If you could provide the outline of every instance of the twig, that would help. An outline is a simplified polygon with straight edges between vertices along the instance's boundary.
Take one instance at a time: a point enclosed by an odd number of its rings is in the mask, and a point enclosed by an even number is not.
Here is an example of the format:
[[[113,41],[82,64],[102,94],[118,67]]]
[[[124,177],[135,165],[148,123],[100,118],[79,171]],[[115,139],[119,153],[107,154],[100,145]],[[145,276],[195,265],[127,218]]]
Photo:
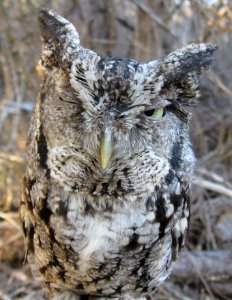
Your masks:
[[[206,180],[202,178],[198,177],[194,177],[193,182],[193,184],[197,185],[209,190],[214,191],[218,193],[232,198],[232,189],[230,189],[221,184],[212,182],[213,181]]]
[[[0,211],[0,218],[4,219],[6,221],[10,224],[15,228],[21,231],[21,227],[20,226],[17,222],[17,221],[14,220],[15,216],[18,216],[18,213],[7,213]]]
[[[212,300],[214,300],[214,297],[212,293],[208,283],[205,278],[204,274],[202,274],[202,270],[201,269],[197,263],[190,254],[189,252],[186,252],[188,256],[191,261],[191,262],[199,277],[206,289],[210,296]]]
[[[200,251],[188,252],[186,251],[181,254],[177,262],[174,267],[173,272],[175,279],[187,282],[195,282],[199,281],[199,275],[193,267],[194,265],[200,271],[202,275],[206,277],[208,282],[224,282],[227,280],[231,280],[232,276],[232,252],[229,250],[219,250],[217,251]]]
[[[8,296],[4,293],[2,293],[4,292],[0,290],[0,299],[3,300],[12,300],[12,298]]]
[[[203,168],[201,168],[197,167],[195,171],[200,174],[203,175],[204,175],[209,178],[219,183],[221,183],[225,185],[230,188],[232,188],[232,184],[229,184],[231,183],[225,181],[225,179],[221,176],[215,173],[210,170],[210,171]]]
[[[217,75],[211,70],[210,72],[209,70],[209,77],[213,83],[214,83],[223,91],[231,98],[232,98],[232,92],[229,88],[228,89],[225,85]]]
[[[175,35],[164,23],[160,18],[160,17],[156,15],[152,10],[151,12],[151,8],[145,4],[142,0],[130,0],[131,2],[135,4],[143,11],[148,14],[149,17],[155,22],[163,29],[167,32],[174,38],[177,40],[179,40],[178,36]]]
[[[4,152],[0,152],[0,159],[11,160],[9,161],[20,163],[24,163],[25,161],[25,159],[19,156],[9,154]]]
[[[183,290],[178,286],[170,282],[167,282],[159,288],[159,291],[162,291],[162,295],[163,293],[164,295],[163,299],[165,300],[169,299],[174,300],[191,300],[194,298],[189,298]]]

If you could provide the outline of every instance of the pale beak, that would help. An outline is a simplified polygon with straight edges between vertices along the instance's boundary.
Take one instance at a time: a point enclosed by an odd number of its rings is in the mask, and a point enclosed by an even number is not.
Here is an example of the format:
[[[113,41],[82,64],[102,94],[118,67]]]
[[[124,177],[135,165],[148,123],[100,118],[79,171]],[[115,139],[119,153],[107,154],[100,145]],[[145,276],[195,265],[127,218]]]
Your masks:
[[[104,170],[107,167],[111,157],[113,149],[112,142],[112,132],[107,128],[106,127],[104,134],[104,135],[101,141],[100,145],[100,149],[101,165]]]

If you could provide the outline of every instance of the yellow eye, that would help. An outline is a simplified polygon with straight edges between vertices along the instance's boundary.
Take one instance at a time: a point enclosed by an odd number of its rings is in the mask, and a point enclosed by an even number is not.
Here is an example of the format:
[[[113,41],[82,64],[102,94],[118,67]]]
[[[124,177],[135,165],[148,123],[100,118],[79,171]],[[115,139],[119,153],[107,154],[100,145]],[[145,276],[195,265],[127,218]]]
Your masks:
[[[165,108],[159,108],[157,109],[152,109],[144,112],[145,115],[149,117],[152,117],[156,119],[160,118],[164,116],[166,111]]]

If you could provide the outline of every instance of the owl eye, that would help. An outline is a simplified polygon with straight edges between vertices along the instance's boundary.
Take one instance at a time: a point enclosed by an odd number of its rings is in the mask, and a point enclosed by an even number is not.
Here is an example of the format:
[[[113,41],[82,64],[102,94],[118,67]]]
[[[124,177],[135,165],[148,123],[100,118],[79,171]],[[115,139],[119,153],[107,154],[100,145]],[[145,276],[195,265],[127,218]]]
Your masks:
[[[156,108],[158,109],[153,109],[145,111],[144,112],[145,115],[149,117],[152,117],[156,119],[160,118],[164,116],[166,112],[166,109],[164,108]]]

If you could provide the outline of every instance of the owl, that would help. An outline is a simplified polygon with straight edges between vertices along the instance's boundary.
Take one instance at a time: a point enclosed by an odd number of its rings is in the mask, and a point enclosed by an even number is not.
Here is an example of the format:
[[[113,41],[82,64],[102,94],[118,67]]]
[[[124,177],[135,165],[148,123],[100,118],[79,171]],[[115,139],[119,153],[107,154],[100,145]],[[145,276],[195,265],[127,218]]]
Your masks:
[[[194,105],[199,94],[199,78],[202,70],[207,69],[214,58],[216,47],[211,44],[193,44],[173,52],[164,59],[141,63],[129,58],[107,57],[85,48],[80,45],[78,33],[71,23],[51,10],[41,9],[39,16],[42,45],[42,53],[38,67],[42,81],[28,135],[28,159],[20,210],[28,258],[33,270],[40,278],[48,297],[52,299],[141,299],[153,294],[158,286],[167,278],[184,244],[190,218],[189,203],[190,186],[195,160],[188,133],[189,113],[186,107]]]

